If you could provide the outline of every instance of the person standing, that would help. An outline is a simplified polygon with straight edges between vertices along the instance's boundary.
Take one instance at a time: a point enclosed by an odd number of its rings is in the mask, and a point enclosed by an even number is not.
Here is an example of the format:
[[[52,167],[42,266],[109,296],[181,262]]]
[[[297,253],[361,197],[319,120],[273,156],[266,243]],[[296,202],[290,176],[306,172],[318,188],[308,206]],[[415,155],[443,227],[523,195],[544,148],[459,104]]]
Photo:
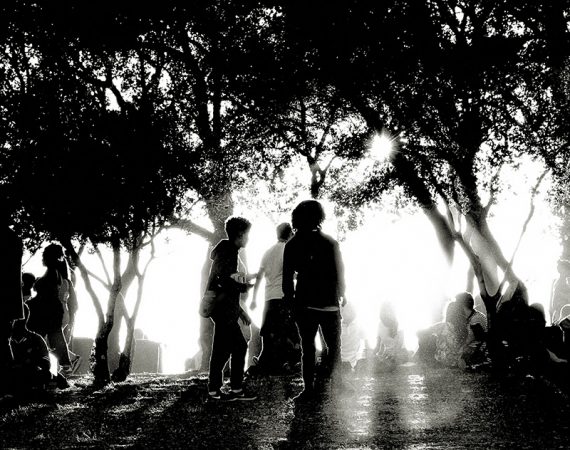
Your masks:
[[[302,375],[305,389],[294,399],[298,401],[312,400],[315,394],[315,339],[319,326],[328,349],[325,365],[327,369],[325,374],[332,382],[333,387],[340,386],[339,372],[341,339],[341,323],[340,306],[346,305],[344,274],[344,268],[338,242],[320,230],[326,214],[320,202],[314,200],[306,200],[298,204],[292,212],[292,226],[296,234],[285,244],[283,266],[283,281],[282,286],[285,300],[293,305],[294,315],[301,339],[302,357]],[[294,282],[296,275],[296,286]]]
[[[30,308],[30,318],[28,322],[28,328],[44,337],[47,337],[47,342],[57,358],[59,363],[66,374],[73,374],[80,362],[80,356],[69,351],[68,345],[64,335],[64,319],[67,307],[67,301],[69,285],[65,278],[66,274],[60,272],[65,259],[64,249],[61,245],[52,243],[45,248],[42,254],[42,261],[47,270],[42,277],[38,278],[34,286],[37,296],[27,301]]]
[[[278,241],[265,252],[262,258],[253,293],[253,299],[250,307],[253,311],[257,306],[257,298],[262,279],[265,279],[265,299],[262,323],[260,332],[262,339],[262,350],[257,359],[257,366],[261,371],[278,372],[288,366],[293,367],[295,362],[290,360],[294,350],[294,341],[298,331],[291,322],[292,329],[287,326],[290,321],[287,305],[283,298],[282,280],[283,268],[283,256],[285,245],[293,235],[292,226],[288,223],[280,223],[276,229]]]
[[[252,400],[256,397],[247,393],[243,388],[243,379],[247,344],[237,320],[241,320],[247,324],[251,322],[247,314],[240,306],[240,294],[249,290],[248,276],[238,272],[239,256],[239,250],[247,245],[251,223],[243,217],[230,217],[225,224],[227,239],[221,240],[211,252],[212,264],[209,275],[207,289],[215,294],[215,302],[209,317],[214,323],[214,333],[209,367],[208,390],[209,398],[213,400]],[[226,393],[221,390],[223,383],[223,370],[229,358],[230,362],[230,392]]]

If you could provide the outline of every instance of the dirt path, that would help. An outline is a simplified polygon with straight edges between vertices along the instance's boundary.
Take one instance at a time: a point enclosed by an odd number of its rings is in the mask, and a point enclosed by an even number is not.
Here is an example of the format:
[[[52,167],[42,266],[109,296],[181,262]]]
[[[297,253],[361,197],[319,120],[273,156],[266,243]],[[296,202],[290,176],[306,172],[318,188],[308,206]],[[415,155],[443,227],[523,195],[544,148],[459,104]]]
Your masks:
[[[0,406],[0,443],[3,448],[236,448],[267,449],[402,448],[415,449],[468,448],[569,448],[570,409],[567,397],[531,378],[498,380],[485,374],[474,374],[409,366],[388,374],[355,377],[351,380],[356,388],[355,394],[328,397],[313,405],[296,407],[289,398],[300,390],[299,379],[276,377],[258,380],[253,383],[259,393],[259,399],[253,402],[213,403],[205,402],[205,381],[203,377],[188,379],[169,377],[140,377],[93,393],[86,379],[75,379],[74,387],[39,401],[31,400],[14,407],[6,404]]]

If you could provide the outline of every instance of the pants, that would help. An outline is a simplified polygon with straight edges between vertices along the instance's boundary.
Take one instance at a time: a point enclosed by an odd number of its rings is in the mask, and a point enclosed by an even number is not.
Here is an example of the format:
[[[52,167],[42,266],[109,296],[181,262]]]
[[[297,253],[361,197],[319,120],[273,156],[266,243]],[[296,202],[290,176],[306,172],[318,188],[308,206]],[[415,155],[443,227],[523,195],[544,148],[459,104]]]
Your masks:
[[[63,331],[61,329],[54,331],[47,333],[47,340],[50,348],[53,348],[53,352],[58,359],[58,363],[62,366],[67,366],[71,364],[69,352]]]
[[[214,391],[220,389],[223,383],[223,370],[226,363],[230,358],[230,384],[232,389],[236,390],[241,389],[243,380],[245,362],[245,358],[247,351],[247,344],[237,320],[233,321],[229,321],[212,317],[214,324],[214,332],[210,362],[208,386],[209,391]]]
[[[302,352],[302,373],[305,389],[310,390],[314,388],[315,370],[315,338],[320,325],[323,337],[328,348],[325,364],[328,370],[328,374],[334,382],[337,377],[340,363],[341,329],[341,320],[340,311],[318,311],[305,308],[298,311],[296,319],[298,329],[301,340]]]

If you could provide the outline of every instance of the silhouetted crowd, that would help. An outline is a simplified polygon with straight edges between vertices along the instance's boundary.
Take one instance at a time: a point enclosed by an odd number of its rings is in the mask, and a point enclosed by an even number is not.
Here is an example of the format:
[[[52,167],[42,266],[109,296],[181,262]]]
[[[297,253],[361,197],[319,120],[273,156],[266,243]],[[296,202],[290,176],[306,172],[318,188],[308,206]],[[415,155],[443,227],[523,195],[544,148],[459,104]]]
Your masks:
[[[407,350],[394,306],[389,301],[381,304],[375,343],[371,347],[354,306],[346,300],[343,261],[338,242],[320,230],[326,215],[322,206],[316,199],[300,202],[293,211],[291,223],[282,223],[276,227],[277,242],[264,253],[258,273],[249,273],[239,251],[248,244],[251,223],[243,217],[230,217],[225,224],[227,239],[222,239],[211,251],[212,264],[199,310],[201,316],[214,322],[214,331],[209,363],[208,396],[211,401],[253,400],[258,396],[243,384],[246,377],[301,373],[304,388],[295,398],[296,402],[314,401],[324,393],[352,392],[354,387],[347,381],[351,374],[362,370],[380,372],[392,371],[405,362],[415,362],[435,366],[473,370],[493,369],[533,376],[545,375],[556,380],[568,380],[568,359],[570,355],[570,303],[570,298],[559,295],[570,280],[566,278],[551,301],[552,324],[547,326],[543,306],[537,303],[529,304],[527,289],[521,282],[509,286],[497,301],[496,311],[492,317],[484,315],[484,304],[467,292],[461,292],[445,306],[444,320],[417,332],[418,348],[414,355]],[[50,244],[43,250],[42,261],[47,270],[39,279],[30,273],[21,273],[22,243],[5,221],[0,226],[1,232],[3,287],[0,322],[1,353],[0,366],[0,395],[11,395],[53,388],[65,389],[69,386],[66,377],[74,373],[80,363],[80,357],[71,351],[77,301],[64,248],[58,244]],[[249,290],[253,288],[251,310],[256,309],[262,280],[265,284],[262,321],[260,332],[262,345],[245,372],[248,343],[245,331],[252,323],[245,306]],[[562,274],[570,265],[563,261],[558,269]],[[229,375],[229,388],[224,387],[224,375]]]
[[[70,386],[66,378],[75,371],[80,363],[80,357],[70,350],[77,303],[74,287],[70,278],[64,250],[59,244],[50,244],[43,251],[43,263],[46,268],[45,273],[37,279],[31,272],[21,273],[23,249],[21,240],[8,226],[6,222],[1,226],[0,244],[4,258],[0,269],[3,276],[3,286],[0,327],[1,333],[0,372],[0,396],[22,395],[53,388],[65,389]]]

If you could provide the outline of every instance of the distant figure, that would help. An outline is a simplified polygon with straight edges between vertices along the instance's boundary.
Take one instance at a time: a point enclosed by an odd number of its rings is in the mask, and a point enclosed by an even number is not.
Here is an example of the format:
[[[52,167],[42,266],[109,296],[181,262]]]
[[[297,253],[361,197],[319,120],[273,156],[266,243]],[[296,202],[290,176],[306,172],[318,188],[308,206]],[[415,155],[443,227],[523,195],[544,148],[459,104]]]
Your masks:
[[[33,287],[35,283],[36,279],[35,274],[28,272],[22,273],[22,294],[24,302],[26,302],[32,298],[33,294]]]
[[[243,387],[243,379],[247,344],[237,320],[241,320],[248,324],[251,322],[247,314],[240,306],[240,294],[247,291],[249,287],[247,276],[238,272],[238,251],[247,244],[251,223],[243,217],[230,217],[225,224],[226,233],[228,238],[221,240],[211,252],[212,264],[208,281],[207,289],[215,293],[215,304],[210,316],[215,325],[209,369],[208,390],[209,398],[213,400],[252,400],[256,397],[246,392]],[[222,392],[224,366],[230,357],[231,372],[230,377],[231,389],[229,393]]]
[[[301,339],[302,353],[302,374],[305,388],[294,400],[301,402],[311,400],[315,395],[315,338],[320,325],[328,350],[325,364],[327,377],[331,379],[335,388],[341,386],[339,373],[341,342],[341,326],[340,305],[346,303],[343,262],[337,241],[321,232],[321,226],[325,218],[325,213],[321,204],[315,200],[307,200],[298,204],[292,212],[292,225],[296,233],[285,245],[283,271],[283,290],[285,300],[293,305],[294,315]],[[294,282],[295,273],[297,277],[296,286]]]
[[[356,312],[352,304],[348,303],[341,308],[341,361],[343,372],[351,372],[356,370],[358,363],[364,359],[364,353],[366,349],[366,338],[364,330],[358,321]]]
[[[286,242],[292,237],[293,233],[290,223],[281,223],[276,227],[277,237],[277,242],[264,253],[257,276],[253,292],[253,299],[250,307],[253,311],[257,306],[257,297],[262,280],[265,279],[265,299],[262,323],[260,332],[262,339],[262,351],[256,360],[258,372],[278,373],[291,368],[297,362],[296,353],[296,342],[298,338],[297,330],[290,317],[289,306],[283,298],[282,282],[283,266],[283,255]]]
[[[444,366],[449,367],[458,367],[463,368],[465,364],[461,357],[463,348],[467,337],[467,332],[466,319],[461,306],[455,301],[451,301],[447,306],[443,325],[436,336],[435,343],[435,360]]]
[[[13,322],[13,330],[10,342],[14,358],[14,362],[11,373],[12,377],[11,390],[17,393],[21,393],[35,389],[44,389],[51,380],[56,381],[57,387],[61,388],[65,388],[69,387],[66,379],[59,373],[55,378],[50,371],[50,364],[49,351],[46,343],[40,335],[27,329],[27,323],[29,316],[29,311],[27,305],[24,305],[25,317]]]
[[[63,328],[66,314],[66,303],[62,300],[67,298],[69,283],[61,272],[65,256],[62,246],[54,243],[47,246],[44,250],[42,256],[42,261],[46,269],[45,274],[36,281],[34,288],[37,294],[28,303],[30,310],[30,319],[28,323],[28,327],[42,336],[46,337],[49,345],[53,350],[64,373],[71,374],[80,363],[80,357],[69,351]]]
[[[64,335],[68,346],[71,348],[76,314],[78,309],[78,305],[75,288],[70,276],[70,269],[65,256],[62,260],[58,260],[58,271],[61,277],[61,285],[59,289],[59,297],[64,309],[64,314],[62,323]]]
[[[557,279],[553,282],[549,309],[551,322],[555,322],[559,318],[561,308],[566,304],[570,303],[570,261],[564,259],[558,260],[557,269],[559,275]]]
[[[399,328],[399,324],[393,308],[390,303],[383,303],[380,309],[380,319],[377,334],[377,341],[375,351],[377,357],[378,369],[383,370],[392,370],[399,364],[406,362],[408,358],[408,354],[404,346],[404,332]]]
[[[467,326],[467,334],[462,357],[467,365],[480,364],[487,361],[486,339],[487,331],[487,317],[482,313],[474,308],[474,299],[470,292],[463,292],[456,295],[455,300],[461,307],[463,314],[466,318]]]
[[[2,285],[2,294],[0,300],[0,377],[2,377],[6,370],[11,364],[13,359],[10,347],[10,338],[12,331],[12,321],[20,319],[24,317],[23,309],[22,288],[21,267],[23,251],[22,241],[14,231],[9,228],[9,221],[8,214],[5,209],[0,209],[0,252],[2,256],[0,260],[0,278]],[[2,389],[3,379],[0,378],[0,389]]]

